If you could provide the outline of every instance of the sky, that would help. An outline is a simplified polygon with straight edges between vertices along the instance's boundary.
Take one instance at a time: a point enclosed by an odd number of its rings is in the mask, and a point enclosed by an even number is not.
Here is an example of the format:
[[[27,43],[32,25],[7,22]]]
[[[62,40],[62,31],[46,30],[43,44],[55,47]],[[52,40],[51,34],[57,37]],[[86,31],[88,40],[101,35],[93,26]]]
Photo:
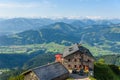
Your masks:
[[[120,0],[0,0],[0,16],[1,18],[10,17],[64,17],[75,18],[79,17],[96,18],[120,18]]]

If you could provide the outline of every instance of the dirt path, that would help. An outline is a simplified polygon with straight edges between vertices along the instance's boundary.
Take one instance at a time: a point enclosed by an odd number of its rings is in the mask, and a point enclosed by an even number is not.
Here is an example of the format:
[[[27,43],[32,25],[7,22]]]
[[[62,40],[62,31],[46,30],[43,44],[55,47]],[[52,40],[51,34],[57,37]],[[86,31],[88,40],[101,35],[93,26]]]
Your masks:
[[[89,76],[82,76],[75,74],[70,74],[71,77],[75,79],[73,80],[91,80],[87,77]]]

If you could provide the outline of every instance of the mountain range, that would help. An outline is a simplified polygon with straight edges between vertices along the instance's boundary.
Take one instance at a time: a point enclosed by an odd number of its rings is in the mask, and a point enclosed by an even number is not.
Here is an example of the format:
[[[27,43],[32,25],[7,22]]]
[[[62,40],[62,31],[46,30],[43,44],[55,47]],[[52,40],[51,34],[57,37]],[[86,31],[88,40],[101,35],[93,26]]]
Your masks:
[[[0,32],[4,34],[0,34],[0,60],[1,61],[0,63],[1,67],[0,68],[13,68],[20,67],[20,68],[24,66],[25,67],[32,67],[37,65],[38,66],[50,62],[48,61],[42,60],[40,64],[39,62],[39,58],[44,59],[40,56],[49,56],[48,53],[52,53],[51,54],[50,60],[49,57],[45,58],[45,57],[44,58],[51,61],[54,61],[54,55],[52,54],[59,53],[63,53],[60,51],[62,51],[64,47],[67,46],[71,45],[75,43],[79,43],[87,48],[91,51],[94,56],[98,56],[114,54],[120,54],[120,20],[95,20],[85,19],[81,20],[67,19],[59,19],[55,20],[47,19],[33,19],[19,18],[16,18],[12,19],[5,19],[0,21]],[[41,50],[45,50],[41,53],[46,53],[44,54],[35,54],[35,53],[40,51],[41,52]],[[11,53],[2,53],[3,51],[9,52]],[[54,49],[52,48],[57,48],[58,46],[59,50]],[[13,50],[18,50],[18,54],[17,52]],[[23,60],[22,61],[19,59],[23,58]],[[25,52],[23,52],[19,50],[23,50]],[[17,64],[13,64],[13,62],[15,63]],[[33,63],[34,65],[30,64]],[[55,47],[52,46],[55,45]],[[63,45],[65,46],[61,46],[62,45]],[[38,57],[36,56],[39,55]],[[118,61],[120,60],[115,60]]]
[[[58,22],[62,22],[70,24],[76,27],[76,28],[79,27],[85,27],[91,25],[104,25],[119,24],[120,22],[120,20],[118,19],[114,19],[106,20],[108,19],[104,20],[99,20],[83,19],[69,19],[67,18],[57,19],[41,18],[14,18],[10,19],[0,19],[0,33],[4,33],[4,35],[6,31],[6,34],[11,33],[16,33],[31,29],[37,29],[45,26],[46,25],[52,24]]]
[[[78,43],[87,44],[91,46],[95,46],[99,48],[99,47],[104,50],[108,50],[113,52],[118,53],[120,52],[119,48],[120,46],[120,24],[114,24],[109,21],[99,21],[99,23],[92,20],[86,20],[80,21],[76,20],[71,23],[60,22],[50,23],[52,24],[42,26],[35,29],[29,28],[28,30],[18,33],[12,34],[1,36],[0,37],[0,46],[21,45],[38,44],[54,42],[60,44],[68,45],[74,43]],[[27,27],[22,27],[24,26],[20,23],[23,26],[21,27],[27,29]],[[51,22],[49,20],[45,23],[47,24],[47,22]],[[19,24],[17,21],[16,22],[16,24]],[[13,30],[15,29],[11,29],[9,30]],[[34,21],[33,21],[34,23],[36,22]],[[69,20],[68,22],[70,22]]]

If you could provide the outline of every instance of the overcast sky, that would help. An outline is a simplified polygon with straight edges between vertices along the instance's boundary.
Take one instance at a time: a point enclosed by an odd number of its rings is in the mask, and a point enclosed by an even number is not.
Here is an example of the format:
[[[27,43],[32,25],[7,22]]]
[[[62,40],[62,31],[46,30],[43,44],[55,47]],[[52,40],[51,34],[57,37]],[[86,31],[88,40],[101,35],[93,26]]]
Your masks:
[[[84,17],[99,18],[103,17],[104,18],[120,18],[120,0],[0,0],[0,17]]]

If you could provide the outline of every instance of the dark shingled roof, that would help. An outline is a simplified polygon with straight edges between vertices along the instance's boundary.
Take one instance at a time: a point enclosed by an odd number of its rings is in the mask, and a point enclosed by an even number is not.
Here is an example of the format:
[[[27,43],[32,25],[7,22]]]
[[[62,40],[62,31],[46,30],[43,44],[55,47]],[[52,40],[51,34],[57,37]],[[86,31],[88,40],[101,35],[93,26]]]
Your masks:
[[[63,56],[64,57],[65,57],[78,51],[80,51],[80,52],[89,56],[93,58],[94,58],[90,51],[86,48],[78,44],[75,44],[69,47],[67,47],[64,49]]]
[[[29,72],[32,71],[35,73],[40,80],[51,80],[55,78],[68,73],[69,74],[68,70],[60,63],[59,62],[55,62],[47,65],[42,66],[29,70]],[[25,73],[24,72],[24,74],[25,74]]]
[[[64,57],[65,57],[79,50],[78,46],[76,45],[78,44],[75,44],[69,47],[67,47],[64,49],[63,56]]]

